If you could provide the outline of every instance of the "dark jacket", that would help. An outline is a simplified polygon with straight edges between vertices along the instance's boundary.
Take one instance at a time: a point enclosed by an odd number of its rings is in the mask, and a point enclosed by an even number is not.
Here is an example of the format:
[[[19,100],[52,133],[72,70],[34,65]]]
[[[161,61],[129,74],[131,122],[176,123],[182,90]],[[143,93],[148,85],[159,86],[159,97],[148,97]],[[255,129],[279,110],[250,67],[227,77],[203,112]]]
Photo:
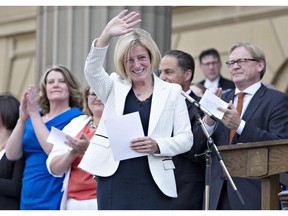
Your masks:
[[[0,161],[0,209],[3,210],[18,210],[20,206],[20,199],[22,183],[22,179],[24,167],[25,164],[24,157],[19,160],[15,161],[9,161],[6,156],[6,154],[5,153]]]
[[[242,118],[247,122],[240,136],[236,132],[231,144],[240,143],[255,142],[282,139],[288,139],[288,96],[285,94],[276,90],[269,89],[262,84],[259,90],[255,94],[251,100]],[[230,205],[233,210],[245,209],[252,210],[256,210],[261,209],[261,180],[244,178],[232,177],[233,180],[238,190],[241,194],[245,202],[245,206],[242,206],[239,201],[237,196],[231,186],[229,182],[227,182],[227,189]],[[224,181],[222,168],[219,164],[218,160],[213,156],[212,165],[211,187],[210,196],[210,209],[216,210]],[[212,137],[214,140],[216,145],[224,145],[229,143],[229,129],[225,126],[219,120],[217,129]],[[222,99],[227,102],[234,99],[234,90],[223,95]]]
[[[199,210],[203,209],[203,204],[205,184],[205,160],[204,156],[200,156],[196,158],[193,155],[203,153],[206,149],[206,141],[207,139],[203,132],[201,127],[197,123],[196,115],[195,114],[199,112],[197,108],[190,102],[186,100],[191,126],[192,131],[194,138],[194,142],[191,150],[185,153],[172,157],[176,167],[175,171],[175,175],[178,195],[178,198],[172,200],[172,209],[177,210]],[[194,100],[198,101],[201,99],[192,92],[191,91],[190,95]]]
[[[225,90],[231,89],[235,89],[235,83],[234,85],[233,81],[227,79],[221,76],[220,75],[219,84],[218,82],[218,87],[219,87],[223,88],[221,89],[224,90],[223,92],[224,94]],[[199,82],[200,84],[204,85],[205,81],[206,80],[201,80],[203,81]]]

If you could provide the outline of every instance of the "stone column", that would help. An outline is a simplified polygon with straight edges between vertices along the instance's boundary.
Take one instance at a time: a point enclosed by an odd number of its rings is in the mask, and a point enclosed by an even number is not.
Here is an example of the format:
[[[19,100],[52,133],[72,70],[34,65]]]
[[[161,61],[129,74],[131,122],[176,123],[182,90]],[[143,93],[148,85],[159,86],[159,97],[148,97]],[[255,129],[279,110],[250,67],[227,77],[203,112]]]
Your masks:
[[[153,37],[160,49],[162,53],[170,49],[171,27],[171,7],[139,6],[128,7],[116,6],[50,6],[40,6],[37,10],[36,63],[36,68],[37,80],[39,80],[43,71],[48,67],[55,64],[62,64],[71,70],[83,85],[85,82],[85,78],[83,74],[84,66],[93,39],[98,37],[107,23],[117,14],[124,9],[133,10],[140,12],[142,23],[138,26],[148,31]],[[111,42],[104,67],[109,73],[115,71],[113,58],[116,39]]]

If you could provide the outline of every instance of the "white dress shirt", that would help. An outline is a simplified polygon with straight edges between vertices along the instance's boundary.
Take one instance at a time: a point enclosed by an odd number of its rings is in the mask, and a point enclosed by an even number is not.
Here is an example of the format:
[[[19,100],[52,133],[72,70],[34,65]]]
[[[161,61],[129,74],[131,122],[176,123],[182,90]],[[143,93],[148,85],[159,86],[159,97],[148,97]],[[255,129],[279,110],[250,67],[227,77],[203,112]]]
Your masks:
[[[213,81],[211,81],[207,79],[205,79],[204,86],[208,89],[213,92],[216,92],[214,91],[218,88],[219,84],[220,77],[218,77]]]
[[[254,95],[258,90],[261,86],[261,82],[259,81],[250,86],[241,92],[244,92],[245,94],[243,98],[242,112],[240,118],[242,118],[242,117],[246,110],[251,100]],[[241,122],[239,126],[236,131],[237,134],[241,135],[242,132],[245,126],[246,122],[242,119],[241,120]],[[235,98],[233,104],[235,108],[237,105],[238,99],[238,95],[237,95],[240,91],[237,87],[235,90]]]

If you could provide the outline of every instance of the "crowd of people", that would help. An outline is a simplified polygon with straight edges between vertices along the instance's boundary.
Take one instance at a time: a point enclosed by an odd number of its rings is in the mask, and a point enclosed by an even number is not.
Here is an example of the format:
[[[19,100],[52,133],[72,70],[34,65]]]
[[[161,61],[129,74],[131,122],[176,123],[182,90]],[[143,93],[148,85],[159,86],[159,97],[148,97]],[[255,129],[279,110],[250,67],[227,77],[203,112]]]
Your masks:
[[[136,27],[141,21],[139,13],[123,10],[108,22],[100,36],[93,41],[84,68],[84,75],[88,85],[81,90],[81,85],[66,66],[58,65],[48,68],[43,74],[38,88],[32,85],[24,92],[20,102],[8,93],[0,96],[0,209],[41,210],[204,210],[208,201],[211,210],[261,210],[261,184],[259,179],[232,177],[242,195],[245,205],[241,205],[239,198],[228,181],[216,155],[212,154],[211,177],[207,176],[207,159],[208,139],[213,139],[217,145],[232,145],[241,143],[288,139],[288,96],[275,89],[268,88],[261,82],[266,70],[266,58],[261,48],[252,43],[240,42],[229,47],[227,64],[232,80],[225,79],[221,74],[222,63],[218,51],[214,48],[205,50],[199,54],[199,63],[205,79],[197,83],[193,82],[195,71],[195,62],[192,55],[180,50],[170,50],[161,55],[156,43],[147,31]],[[139,113],[140,122],[143,129],[143,136],[135,137],[127,145],[138,155],[115,161],[108,129],[106,125],[107,120],[135,113]],[[228,103],[228,108],[218,107],[224,115],[222,119],[211,118],[183,95],[183,91],[198,103],[205,91],[211,91]],[[117,72],[107,73],[102,66],[112,38],[118,38],[114,54],[114,59]],[[47,141],[53,127],[61,130],[67,135],[64,144],[53,144]],[[207,178],[212,178],[208,200],[206,195]],[[207,129],[209,138],[203,130],[203,126]],[[243,104],[239,111],[240,100]]]

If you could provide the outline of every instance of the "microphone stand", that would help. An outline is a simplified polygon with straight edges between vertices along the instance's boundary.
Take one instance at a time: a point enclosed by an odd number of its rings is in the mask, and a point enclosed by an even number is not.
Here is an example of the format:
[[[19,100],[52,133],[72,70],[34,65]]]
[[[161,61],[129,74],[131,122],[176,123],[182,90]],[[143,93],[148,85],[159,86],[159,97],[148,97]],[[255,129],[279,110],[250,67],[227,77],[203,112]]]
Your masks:
[[[234,183],[225,165],[218,149],[213,140],[209,134],[198,112],[196,116],[196,117],[204,133],[207,138],[207,149],[204,153],[206,162],[205,181],[205,210],[209,210],[209,198],[210,194],[211,174],[211,166],[212,162],[211,153],[213,152],[216,156],[216,157],[220,164],[223,170],[224,174],[227,178],[236,194],[242,205],[246,205],[240,193]],[[181,94],[196,107],[200,111],[207,115],[215,121],[216,121],[216,117],[207,110],[185,92],[181,90]]]
[[[209,134],[198,112],[196,115],[196,117],[197,121],[200,125],[204,133],[207,138],[207,148],[204,153],[195,155],[196,157],[203,155],[205,156],[206,167],[205,172],[205,194],[204,199],[205,197],[204,204],[205,204],[204,207],[205,210],[209,210],[209,202],[210,192],[211,174],[211,163],[212,165],[211,152],[210,145],[213,140],[211,139]]]

